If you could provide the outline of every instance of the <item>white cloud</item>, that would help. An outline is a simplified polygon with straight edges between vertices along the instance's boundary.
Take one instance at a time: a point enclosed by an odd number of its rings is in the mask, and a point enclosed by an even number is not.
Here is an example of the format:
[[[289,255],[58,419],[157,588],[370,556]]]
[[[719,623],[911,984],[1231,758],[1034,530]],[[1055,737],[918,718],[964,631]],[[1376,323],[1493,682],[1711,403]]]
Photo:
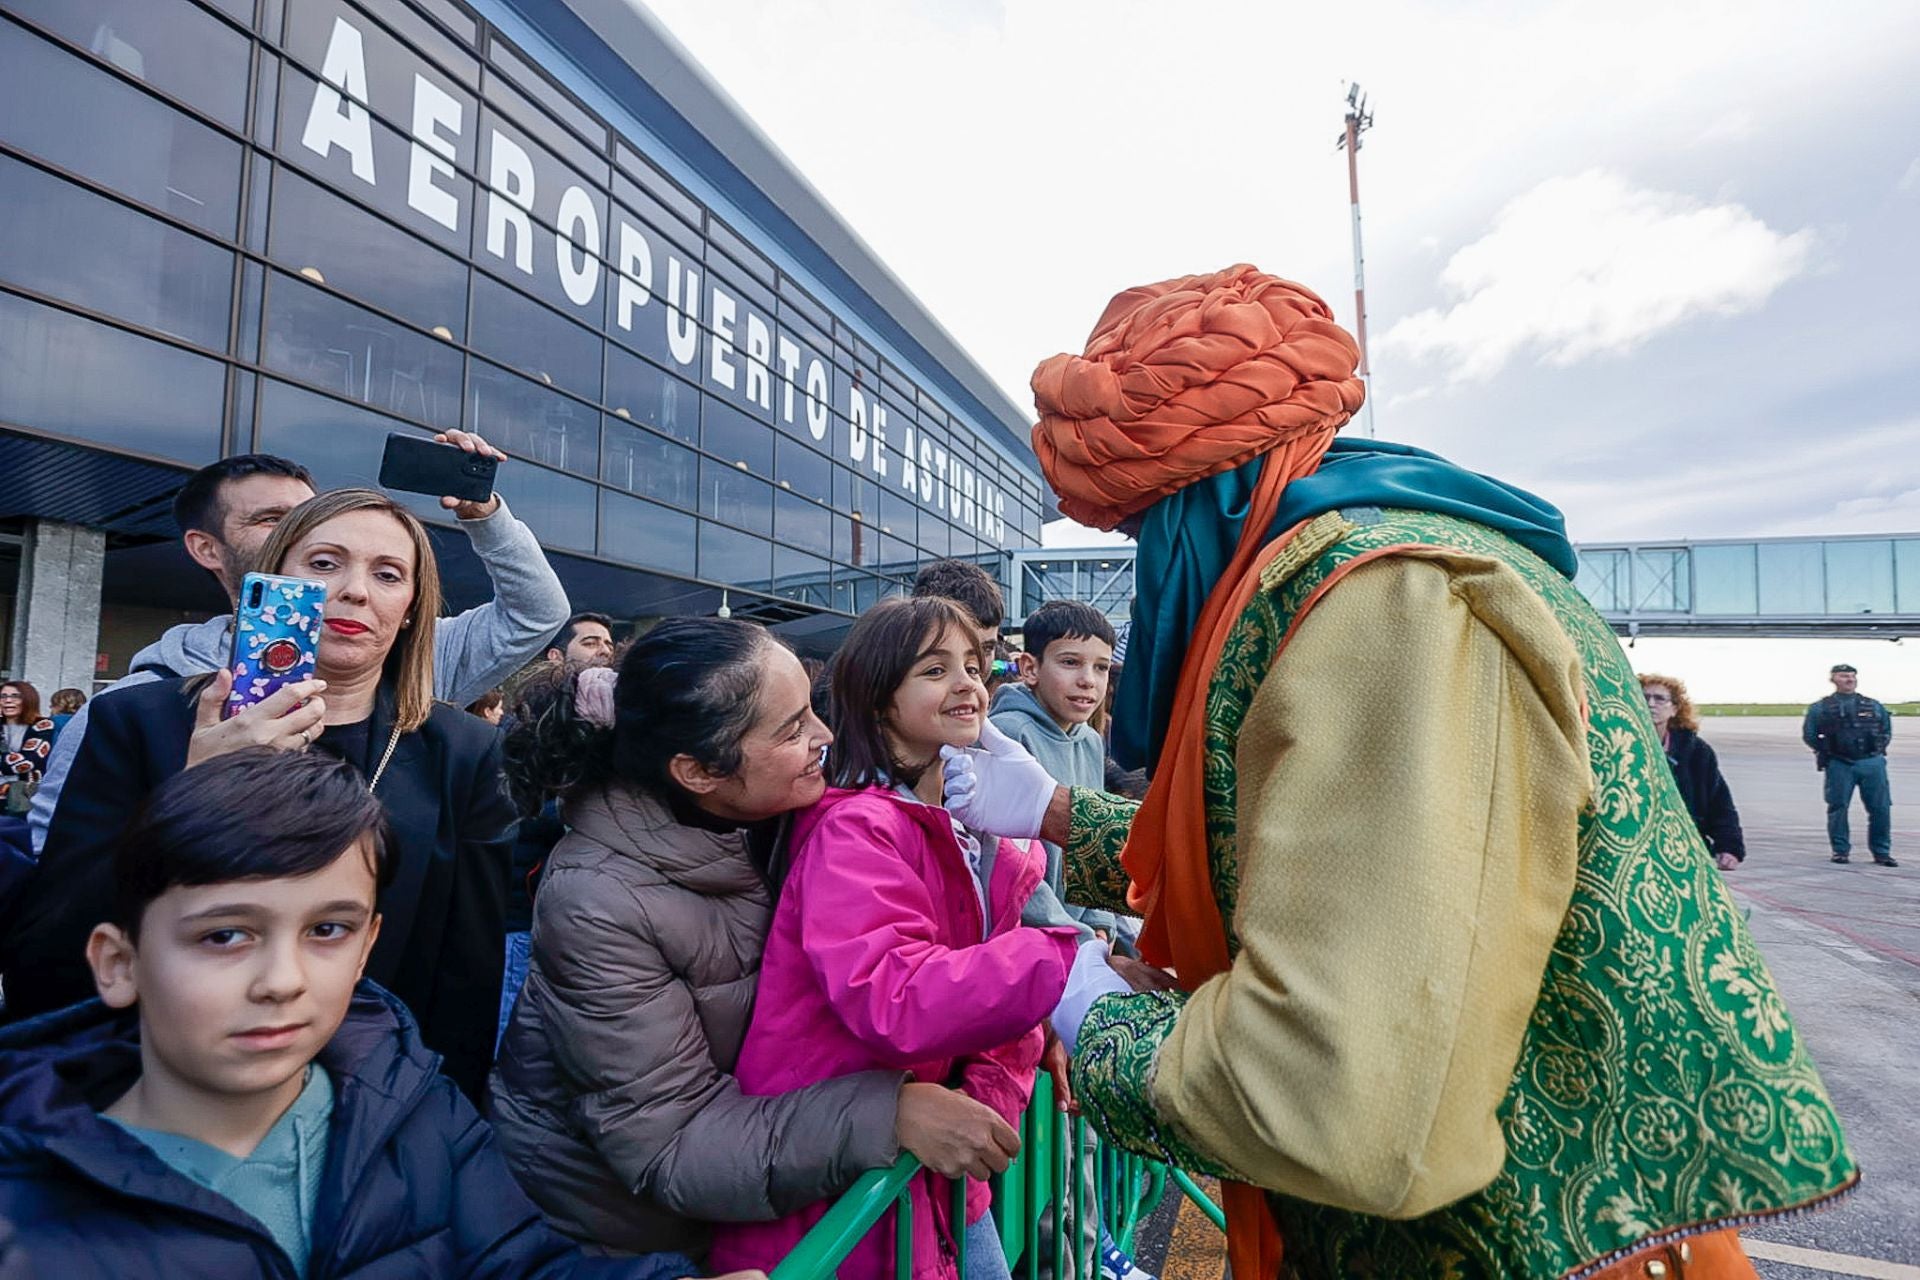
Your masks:
[[[1916,157],[1908,166],[1896,187],[1899,192],[1906,193],[1920,191],[1920,157]]]
[[[1817,242],[1812,231],[1776,232],[1740,204],[1706,204],[1681,194],[1636,188],[1615,172],[1596,169],[1572,176],[1549,178],[1504,206],[1484,236],[1456,252],[1441,273],[1441,286],[1457,301],[1408,315],[1382,337],[1382,349],[1447,365],[1452,381],[1485,381],[1525,352],[1550,365],[1570,365],[1597,355],[1625,354],[1661,332],[1699,316],[1739,314],[1759,308],[1778,288],[1809,269]]]

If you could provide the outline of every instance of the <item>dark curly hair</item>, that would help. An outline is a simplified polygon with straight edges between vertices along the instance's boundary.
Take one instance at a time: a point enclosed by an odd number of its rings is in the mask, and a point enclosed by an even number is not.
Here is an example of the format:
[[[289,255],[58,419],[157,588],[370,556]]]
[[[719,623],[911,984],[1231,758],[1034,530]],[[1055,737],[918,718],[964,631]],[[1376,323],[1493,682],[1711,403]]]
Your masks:
[[[580,666],[556,666],[536,673],[519,688],[515,722],[504,743],[509,788],[516,804],[524,815],[535,814],[550,796],[564,798],[616,782],[625,782],[665,799],[678,791],[667,768],[676,755],[687,754],[716,774],[732,774],[742,763],[741,743],[757,716],[765,647],[783,643],[759,624],[743,620],[687,617],[664,620],[631,644],[620,661],[612,729],[580,718],[574,705]]]

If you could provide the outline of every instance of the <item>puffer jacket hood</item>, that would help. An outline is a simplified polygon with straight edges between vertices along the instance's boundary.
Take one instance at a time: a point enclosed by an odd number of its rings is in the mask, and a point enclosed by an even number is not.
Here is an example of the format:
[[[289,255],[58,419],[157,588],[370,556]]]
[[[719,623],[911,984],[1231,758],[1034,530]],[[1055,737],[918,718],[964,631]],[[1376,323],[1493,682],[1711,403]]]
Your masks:
[[[530,973],[509,1020],[492,1082],[493,1118],[512,1170],[558,1229],[620,1251],[703,1251],[712,1221],[769,1219],[836,1195],[865,1172],[896,1160],[895,1127],[901,1071],[870,1071],[771,1098],[747,1098],[732,1075],[753,1007],[773,896],[753,863],[745,830],[720,831],[680,821],[666,803],[637,789],[618,785],[574,797],[564,809],[572,829],[553,847],[535,900]]]
[[[398,1276],[595,1277],[666,1280],[693,1270],[684,1258],[588,1259],[544,1225],[494,1149],[489,1128],[441,1072],[403,1004],[372,982],[362,982],[339,1030],[317,1059],[335,1084],[327,1160],[312,1226],[314,1248],[307,1274],[314,1280],[382,1280]],[[111,1010],[96,999],[0,1030],[0,1224],[0,1274],[59,1275],[65,1280],[107,1280],[132,1275],[253,1275],[293,1280],[293,1264],[262,1226],[230,1201],[176,1173],[142,1142],[98,1114],[139,1078],[138,1013]]]

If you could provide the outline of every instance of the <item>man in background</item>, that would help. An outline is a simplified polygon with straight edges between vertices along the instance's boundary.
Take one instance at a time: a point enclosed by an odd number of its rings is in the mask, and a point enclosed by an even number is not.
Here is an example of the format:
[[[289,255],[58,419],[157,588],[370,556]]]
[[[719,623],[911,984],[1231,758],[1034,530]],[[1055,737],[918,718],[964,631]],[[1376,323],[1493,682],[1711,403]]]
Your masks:
[[[1868,814],[1868,844],[1875,864],[1887,867],[1899,866],[1891,854],[1891,802],[1886,753],[1892,734],[1891,714],[1882,703],[1857,692],[1857,669],[1848,663],[1833,665],[1829,676],[1836,692],[1810,705],[1803,724],[1803,740],[1815,754],[1817,768],[1824,771],[1828,831],[1834,864],[1850,863],[1851,841],[1848,812],[1856,787]]]
[[[581,666],[609,666],[613,664],[615,647],[612,637],[612,619],[603,613],[584,611],[573,615],[560,630],[546,651],[545,658],[548,663],[571,663]]]

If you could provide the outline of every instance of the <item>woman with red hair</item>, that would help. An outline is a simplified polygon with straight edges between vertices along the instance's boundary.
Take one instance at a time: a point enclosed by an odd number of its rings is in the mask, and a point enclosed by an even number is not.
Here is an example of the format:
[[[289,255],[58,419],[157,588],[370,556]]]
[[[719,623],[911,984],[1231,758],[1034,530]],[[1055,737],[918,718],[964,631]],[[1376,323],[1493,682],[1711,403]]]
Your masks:
[[[1714,751],[1699,735],[1699,722],[1684,682],[1672,676],[1644,673],[1639,678],[1644,699],[1682,799],[1710,853],[1721,871],[1736,869],[1745,859],[1744,837],[1736,806]]]

